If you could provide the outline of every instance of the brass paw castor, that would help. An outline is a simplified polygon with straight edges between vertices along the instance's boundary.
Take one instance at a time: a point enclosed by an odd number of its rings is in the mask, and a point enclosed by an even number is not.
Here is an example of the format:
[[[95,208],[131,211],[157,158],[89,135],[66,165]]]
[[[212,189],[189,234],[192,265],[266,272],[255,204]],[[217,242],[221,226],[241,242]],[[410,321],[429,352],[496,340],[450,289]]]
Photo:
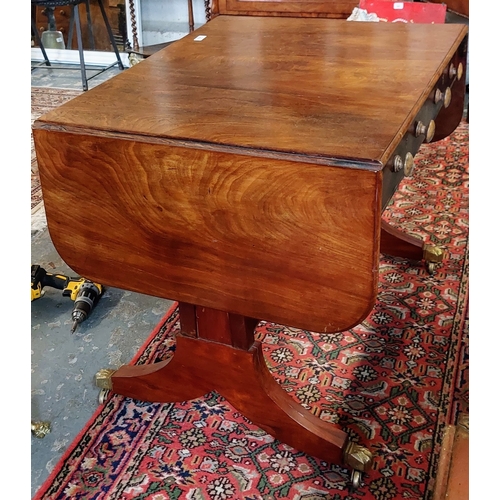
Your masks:
[[[31,421],[31,432],[35,437],[39,438],[43,438],[49,433],[51,428],[50,426],[50,422],[44,421]]]
[[[103,389],[112,390],[112,376],[116,370],[110,369],[101,369],[96,373],[95,378],[95,383],[98,388]]]
[[[348,442],[344,452],[343,459],[345,464],[353,469],[351,475],[351,489],[356,490],[361,484],[362,473],[366,473],[371,468],[373,461],[372,453],[367,448],[352,442]]]
[[[97,387],[101,389],[99,393],[98,400],[99,404],[104,404],[109,392],[112,390],[112,381],[111,377],[116,370],[110,369],[102,369],[96,373],[95,378],[95,383]]]
[[[443,249],[437,246],[429,244],[425,244],[423,250],[423,257],[429,274],[434,274],[436,269],[437,265],[443,261],[444,253]]]

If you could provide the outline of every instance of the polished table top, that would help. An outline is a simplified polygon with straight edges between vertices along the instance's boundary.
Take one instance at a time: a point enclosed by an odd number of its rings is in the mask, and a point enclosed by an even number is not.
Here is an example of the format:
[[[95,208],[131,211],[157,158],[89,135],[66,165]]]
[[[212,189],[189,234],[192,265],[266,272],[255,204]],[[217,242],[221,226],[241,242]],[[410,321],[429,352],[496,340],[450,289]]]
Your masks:
[[[312,18],[218,16],[201,28],[108,81],[39,118],[33,128],[49,230],[56,249],[73,271],[102,284],[319,332],[343,331],[361,322],[369,314],[377,297],[382,209],[404,174],[387,166],[395,154],[415,153],[423,140],[410,131],[417,117],[427,123],[443,106],[431,97],[438,85],[463,90],[464,77],[456,87],[457,77],[446,76],[451,61],[464,61],[458,50],[467,32],[466,26],[368,23]]]
[[[446,65],[445,58],[450,50],[456,50],[466,26],[456,25],[350,22],[343,20],[229,16],[219,16],[194,32],[95,89],[43,117],[43,121],[78,128],[190,141],[229,147],[250,148],[265,151],[318,156],[333,159],[357,159],[385,163],[410,124],[413,115],[422,105]]]

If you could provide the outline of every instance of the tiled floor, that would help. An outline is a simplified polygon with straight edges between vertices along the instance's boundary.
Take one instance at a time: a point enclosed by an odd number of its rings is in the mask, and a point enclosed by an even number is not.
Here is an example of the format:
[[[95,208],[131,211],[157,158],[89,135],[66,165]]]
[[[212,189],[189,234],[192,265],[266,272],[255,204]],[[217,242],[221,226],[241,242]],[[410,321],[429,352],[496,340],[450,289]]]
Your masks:
[[[43,438],[31,437],[31,496],[37,491],[59,459],[97,408],[99,391],[94,382],[95,373],[104,367],[116,368],[129,362],[171,305],[169,301],[112,288],[106,289],[99,302],[86,321],[79,325],[75,333],[70,334],[72,301],[59,290],[47,288],[43,297],[31,303],[31,421],[50,421],[51,431]],[[76,276],[74,272],[64,263],[53,246],[47,228],[32,233],[31,246],[31,263],[44,267],[48,272]],[[55,69],[35,69],[31,75],[31,85],[39,87],[45,86],[59,88],[82,89],[80,70],[63,70]],[[122,72],[114,67],[89,82],[90,90],[100,83]]]

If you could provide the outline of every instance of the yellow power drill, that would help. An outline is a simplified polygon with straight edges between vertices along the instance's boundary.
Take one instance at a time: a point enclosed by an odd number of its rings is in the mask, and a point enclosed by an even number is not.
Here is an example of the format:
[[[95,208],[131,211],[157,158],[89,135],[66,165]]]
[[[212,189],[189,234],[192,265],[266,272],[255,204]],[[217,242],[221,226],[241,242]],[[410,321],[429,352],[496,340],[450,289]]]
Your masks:
[[[57,289],[62,290],[62,295],[70,297],[75,302],[71,316],[73,321],[71,333],[74,333],[78,325],[87,319],[103,292],[103,286],[81,277],[70,277],[60,274],[54,274],[48,273],[45,269],[38,265],[31,265],[31,301],[38,299],[42,296],[44,287],[48,286]]]

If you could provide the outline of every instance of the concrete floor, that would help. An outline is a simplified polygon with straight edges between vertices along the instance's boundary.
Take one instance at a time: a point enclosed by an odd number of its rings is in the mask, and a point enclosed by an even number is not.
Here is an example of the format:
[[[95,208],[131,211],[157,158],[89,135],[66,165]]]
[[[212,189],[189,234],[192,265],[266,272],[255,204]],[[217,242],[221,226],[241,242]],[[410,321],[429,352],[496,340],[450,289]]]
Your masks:
[[[79,325],[75,333],[71,334],[71,314],[73,302],[59,290],[46,288],[44,296],[31,303],[31,421],[50,421],[51,431],[43,438],[31,437],[31,496],[35,494],[54,466],[97,408],[99,391],[94,382],[95,373],[105,367],[115,368],[128,363],[166,313],[172,302],[114,288],[106,289],[96,307],[85,322]],[[40,210],[32,220],[31,263],[41,265],[47,272],[78,276],[62,260],[54,247],[46,226],[44,211]],[[73,71],[52,69],[32,71],[31,86],[48,86],[60,88],[81,88],[80,71]],[[91,88],[121,72],[116,68],[90,81]]]

